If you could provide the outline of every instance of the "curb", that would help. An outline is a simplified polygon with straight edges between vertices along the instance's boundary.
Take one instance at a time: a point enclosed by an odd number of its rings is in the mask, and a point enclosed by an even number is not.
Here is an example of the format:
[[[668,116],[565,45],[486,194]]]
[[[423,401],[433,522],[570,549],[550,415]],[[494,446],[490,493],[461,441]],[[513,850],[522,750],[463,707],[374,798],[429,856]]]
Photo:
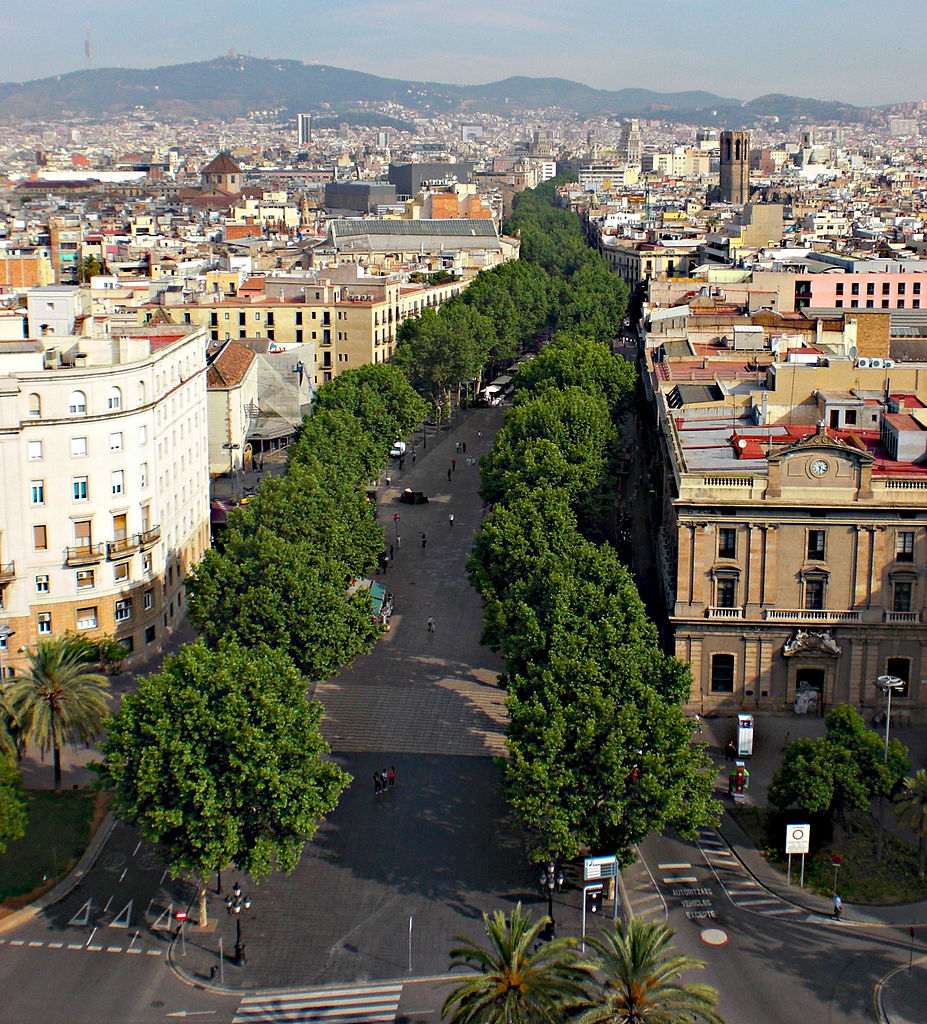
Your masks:
[[[31,903],[0,920],[0,934],[16,928],[34,918],[42,911],[62,900],[78,886],[97,859],[116,826],[116,821],[112,814],[108,813],[73,870],[48,892]]]
[[[885,1009],[883,998],[883,991],[885,987],[895,975],[927,960],[927,956],[923,955],[912,961],[912,965],[904,964],[899,964],[877,981],[873,994],[873,1002],[879,1024],[892,1024],[892,1020]]]

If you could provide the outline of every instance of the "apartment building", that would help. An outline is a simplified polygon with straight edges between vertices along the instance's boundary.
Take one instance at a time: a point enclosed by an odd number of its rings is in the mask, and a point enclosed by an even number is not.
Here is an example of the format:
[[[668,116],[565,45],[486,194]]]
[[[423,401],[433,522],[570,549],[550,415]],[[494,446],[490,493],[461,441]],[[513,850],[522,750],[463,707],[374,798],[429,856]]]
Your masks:
[[[659,525],[658,560],[677,656],[692,666],[691,708],[703,712],[739,709],[822,711],[840,701],[873,708],[882,699],[873,682],[881,674],[899,675],[907,684],[898,704],[913,711],[927,705],[927,365],[847,357],[852,324],[837,330],[816,330],[803,335],[753,324],[751,343],[738,350],[720,349],[710,341],[665,344],[648,350],[646,379],[655,417],[653,514]]]
[[[6,673],[24,664],[23,650],[40,639],[73,630],[93,635],[114,634],[138,661],[158,650],[181,621],[184,607],[183,578],[209,545],[209,477],[207,463],[205,329],[192,327],[128,328],[117,337],[51,337],[0,343],[0,461],[4,483],[0,499],[0,622],[14,631],[2,652]]]
[[[460,278],[440,285],[409,283],[404,275],[368,276],[354,266],[312,271],[279,272],[246,281],[234,297],[211,297],[208,293],[190,302],[170,306],[171,318],[206,327],[212,341],[267,339],[278,350],[309,344],[315,347],[310,356],[301,357],[314,387],[332,380],[342,370],[390,360],[395,347],[398,324],[428,308],[436,309],[467,286]],[[139,308],[141,323],[154,314],[158,307],[151,303]]]

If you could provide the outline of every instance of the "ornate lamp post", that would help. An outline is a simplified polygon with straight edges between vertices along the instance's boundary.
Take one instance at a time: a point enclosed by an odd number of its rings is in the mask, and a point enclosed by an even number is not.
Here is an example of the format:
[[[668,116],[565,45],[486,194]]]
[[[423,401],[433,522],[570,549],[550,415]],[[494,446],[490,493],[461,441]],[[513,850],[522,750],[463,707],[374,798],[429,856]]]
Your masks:
[[[241,926],[242,915],[251,908],[251,898],[247,895],[243,895],[240,883],[236,882],[225,901],[228,913],[234,916],[236,924],[236,941],[233,964],[242,968],[246,964],[245,949],[242,941]]]
[[[555,887],[558,891],[562,890],[564,879],[562,871],[558,866],[554,858],[550,858],[546,865],[541,865],[539,879],[542,891],[546,892],[548,903],[548,916],[550,920],[547,930],[551,939],[554,933],[555,921],[553,913],[553,896]]]

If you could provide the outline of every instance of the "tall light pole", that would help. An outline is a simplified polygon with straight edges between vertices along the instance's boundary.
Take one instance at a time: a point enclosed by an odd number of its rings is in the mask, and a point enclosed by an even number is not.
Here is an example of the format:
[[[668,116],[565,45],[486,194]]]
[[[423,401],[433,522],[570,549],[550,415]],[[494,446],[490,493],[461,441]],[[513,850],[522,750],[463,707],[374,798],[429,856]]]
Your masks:
[[[876,687],[886,694],[887,701],[886,710],[883,764],[887,764],[889,747],[890,731],[891,705],[892,693],[903,690],[906,684],[901,678],[891,675],[882,675],[877,678]],[[883,810],[884,796],[880,790],[879,799],[878,826],[876,852],[876,861],[881,860],[883,841]]]
[[[563,887],[564,877],[562,871],[558,866],[554,858],[550,858],[546,865],[541,865],[539,879],[542,890],[546,892],[548,903],[548,916],[550,920],[547,930],[551,939],[554,935],[555,921],[553,913],[553,896],[555,888],[559,891]]]
[[[242,915],[251,908],[251,898],[247,895],[243,895],[240,883],[236,881],[231,892],[226,899],[227,912],[235,918],[236,926],[236,941],[233,964],[240,967],[246,966],[245,948],[242,941],[241,928]]]

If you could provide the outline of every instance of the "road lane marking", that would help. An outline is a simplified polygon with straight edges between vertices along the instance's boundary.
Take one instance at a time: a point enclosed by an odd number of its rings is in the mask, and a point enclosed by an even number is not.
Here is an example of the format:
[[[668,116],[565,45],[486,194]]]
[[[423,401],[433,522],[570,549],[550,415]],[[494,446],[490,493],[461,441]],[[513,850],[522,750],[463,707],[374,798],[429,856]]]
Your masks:
[[[659,870],[692,869],[692,864],[688,862],[681,862],[679,863],[659,863],[657,866]]]
[[[664,877],[662,881],[666,884],[681,883],[693,883],[697,881],[696,876],[681,876],[677,877]]]

